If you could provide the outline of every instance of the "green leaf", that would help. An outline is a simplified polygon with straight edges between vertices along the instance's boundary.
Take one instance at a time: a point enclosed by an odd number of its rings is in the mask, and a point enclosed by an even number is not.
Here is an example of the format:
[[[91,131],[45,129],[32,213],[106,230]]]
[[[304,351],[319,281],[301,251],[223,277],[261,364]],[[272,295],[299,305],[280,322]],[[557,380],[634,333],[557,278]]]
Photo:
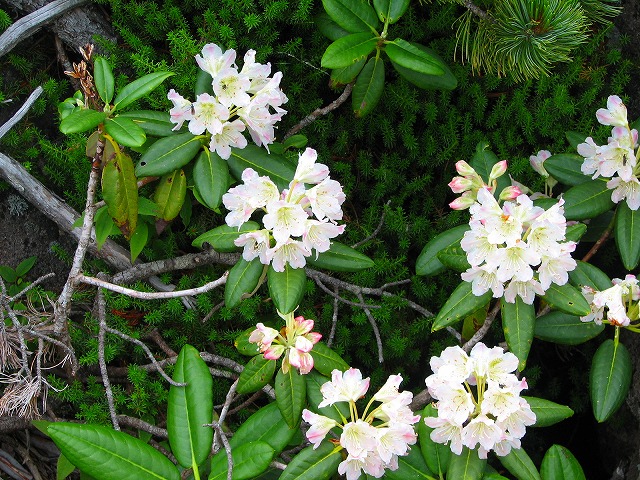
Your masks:
[[[102,426],[60,422],[50,425],[47,430],[49,435],[69,461],[81,470],[92,475],[97,480],[121,480],[125,478],[134,478],[138,480],[180,480],[180,475],[176,467],[162,454],[149,445],[136,438],[121,432]]]
[[[136,111],[124,112],[118,115],[118,118],[127,118],[133,121],[138,126],[148,135],[156,137],[165,137],[178,134],[173,129],[176,125],[170,121],[170,116],[168,112],[164,112],[145,110],[140,110]]]
[[[535,323],[534,336],[542,340],[555,343],[569,345],[578,345],[598,336],[606,327],[602,324],[598,325],[592,321],[588,322],[582,322],[579,316],[572,315],[559,311],[553,311],[538,318]]]
[[[291,312],[299,305],[304,294],[306,283],[306,274],[304,268],[293,268],[287,262],[283,272],[276,272],[270,264],[267,274],[267,280],[270,296],[277,310],[284,314]]]
[[[295,173],[295,168],[286,159],[283,155],[269,154],[266,150],[255,145],[248,145],[243,149],[232,148],[231,155],[227,162],[232,173],[236,179],[240,179],[243,171],[247,168],[252,168],[261,176],[267,175],[276,185],[281,190],[287,188]]]
[[[431,75],[418,72],[400,65],[391,60],[394,69],[405,79],[419,88],[427,90],[452,90],[457,87],[457,79],[451,70],[437,53],[433,50],[421,44],[413,42],[408,43],[421,50],[435,59],[440,62],[439,66],[444,70],[444,74]]]
[[[349,34],[349,31],[341,27],[334,21],[331,18],[326,12],[320,12],[314,19],[316,25],[319,31],[326,37],[332,41],[334,41]]]
[[[463,272],[470,268],[466,253],[458,243],[444,248],[437,255],[438,260],[445,266],[459,272]]]
[[[510,452],[505,456],[499,456],[497,457],[503,466],[513,475],[519,480],[542,480],[533,462],[523,448],[512,448]]]
[[[158,216],[159,212],[158,211],[158,206],[154,202],[149,199],[145,197],[138,197],[138,211],[139,215],[145,215],[149,216],[154,217]]]
[[[275,452],[273,448],[267,443],[262,441],[256,441],[245,443],[232,449],[233,471],[232,480],[246,480],[254,478],[266,470],[273,459]],[[211,461],[211,473],[207,480],[226,480],[228,472],[228,461],[226,453],[223,449],[214,456]]]
[[[367,63],[358,76],[352,92],[352,106],[356,117],[363,117],[373,110],[381,98],[384,88],[385,75],[384,68],[384,63],[378,55],[369,59]]]
[[[224,295],[226,307],[233,308],[240,304],[245,295],[252,293],[256,288],[263,273],[265,267],[260,261],[258,257],[249,262],[241,258],[231,269],[225,285],[225,290]]]
[[[376,264],[369,257],[348,246],[338,242],[332,241],[328,251],[320,253],[316,259],[314,254],[307,258],[307,263],[315,267],[333,271],[350,272],[355,272],[364,270],[372,267]]]
[[[143,129],[130,119],[125,117],[117,116],[112,118],[107,118],[104,123],[105,130],[117,143],[130,147],[138,147],[144,144],[146,140],[146,135]]]
[[[623,264],[626,269],[630,271],[636,268],[640,260],[640,211],[630,209],[626,202],[621,202],[618,206],[615,221],[615,241]]]
[[[10,267],[2,265],[0,265],[0,275],[6,283],[14,283],[17,281],[18,277],[15,271]]]
[[[540,470],[541,476],[543,480],[586,480],[585,475],[578,461],[568,449],[559,445],[553,445],[546,453],[542,461]]]
[[[335,69],[347,67],[363,59],[366,59],[376,48],[378,41],[378,37],[368,31],[363,33],[354,33],[344,37],[340,38],[329,45],[321,59],[321,66],[325,68]]]
[[[594,416],[598,422],[604,422],[621,406],[627,395],[631,383],[632,367],[631,359],[628,351],[622,343],[607,339],[600,345],[593,358],[590,373],[590,394]]]
[[[590,180],[590,177],[582,173],[581,168],[585,158],[576,154],[555,154],[544,161],[544,167],[550,175],[561,183],[572,186],[580,185]]]
[[[564,208],[565,216],[567,220],[582,220],[595,217],[611,209],[615,205],[611,199],[611,192],[607,187],[605,182],[601,180],[589,180],[589,181],[573,187],[566,191],[563,197],[565,201]]]
[[[550,305],[562,311],[571,315],[584,316],[588,315],[591,311],[590,306],[580,291],[570,284],[560,285],[552,283],[541,298]]]
[[[34,255],[25,259],[19,263],[15,270],[15,274],[19,277],[24,277],[32,268],[37,260],[37,256]]]
[[[443,75],[445,72],[445,67],[441,60],[432,55],[428,52],[402,39],[398,38],[392,42],[385,44],[384,50],[391,60],[391,61],[400,66],[421,74],[430,75]]]
[[[130,239],[130,243],[131,263],[133,264],[147,243],[149,236],[149,231],[148,226],[145,222],[141,222],[137,225],[136,229]]]
[[[94,59],[93,72],[93,76],[96,89],[100,97],[105,104],[109,104],[113,98],[114,92],[114,79],[111,67],[106,59],[101,56],[96,56]]]
[[[289,137],[285,140],[283,144],[286,149],[292,148],[299,149],[305,148],[308,143],[308,139],[305,135],[301,134],[297,134]]]
[[[582,237],[585,233],[587,229],[587,225],[583,223],[578,223],[571,225],[566,228],[565,237],[566,241],[573,241],[578,242]]]
[[[197,237],[191,244],[196,247],[202,248],[204,243],[209,243],[217,252],[236,252],[239,248],[233,243],[242,233],[258,230],[260,226],[255,222],[249,221],[238,227],[231,227],[225,224],[208,231]]]
[[[362,70],[366,63],[366,58],[364,58],[351,65],[337,69],[333,69],[331,73],[330,84],[331,88],[336,88],[342,85],[345,85],[354,81],[355,79]]]
[[[563,405],[541,398],[536,397],[522,396],[522,398],[527,401],[536,416],[536,423],[531,427],[545,427],[550,426],[570,417],[574,414],[573,410],[567,406]]]
[[[75,133],[80,133],[95,128],[106,119],[106,113],[88,109],[80,109],[70,114],[63,119],[60,125],[60,131],[67,135]]]
[[[183,467],[196,467],[204,463],[210,452],[213,440],[213,428],[204,425],[213,422],[213,380],[206,363],[201,358],[197,349],[190,345],[185,345],[181,350],[177,359],[173,375],[173,380],[179,383],[186,383],[185,387],[170,385],[167,410],[167,427],[172,453]]]
[[[176,218],[179,214],[186,197],[186,177],[183,170],[179,169],[163,176],[160,180],[154,193],[153,200],[158,207],[158,217],[168,222]]]
[[[279,480],[327,480],[333,477],[337,472],[338,465],[342,460],[341,447],[335,447],[331,442],[324,441],[315,449],[311,446],[307,447],[295,456],[282,473]]]
[[[119,230],[108,212],[107,205],[97,210],[94,219],[95,226],[96,244],[99,251],[100,249],[110,234],[112,234],[114,227],[119,233]]]
[[[67,478],[77,468],[61,453],[57,461],[56,480],[63,480]]]
[[[330,376],[333,370],[337,369],[343,372],[347,370],[349,366],[337,353],[322,342],[319,342],[315,344],[310,352],[314,361],[314,368],[323,375]]]
[[[263,355],[257,355],[250,359],[240,375],[237,390],[239,394],[251,393],[260,389],[268,383],[272,378],[276,368],[276,360],[268,360],[263,357]]]
[[[194,187],[198,191],[200,198],[204,201],[204,205],[212,210],[216,210],[219,206],[222,200],[222,196],[226,193],[231,182],[228,164],[217,153],[212,152],[208,149],[204,149],[195,162],[193,172]]]
[[[519,361],[518,370],[521,371],[525,368],[527,358],[532,344],[536,319],[536,315],[534,306],[525,303],[520,296],[516,296],[514,304],[505,301],[503,296],[501,300],[501,306],[502,322],[505,338],[509,347],[509,350],[517,356]]]
[[[612,286],[611,280],[603,271],[589,263],[578,260],[576,260],[577,265],[575,269],[569,273],[570,282],[575,286],[579,288],[584,285],[586,285],[600,291],[606,290]]]
[[[256,356],[259,352],[259,348],[256,343],[249,342],[249,338],[252,332],[256,330],[256,326],[252,326],[247,329],[240,334],[234,341],[234,345],[240,354],[250,356]]]
[[[373,4],[376,11],[381,22],[392,24],[396,22],[405,12],[409,5],[410,1],[408,0],[374,0]]]
[[[433,472],[440,478],[447,472],[452,452],[449,446],[435,442],[430,438],[431,432],[435,429],[426,425],[423,419],[427,417],[438,417],[437,409],[431,403],[425,407],[422,413],[422,418],[418,423],[417,430],[422,454],[429,469]]]
[[[122,109],[132,103],[136,100],[147,95],[156,88],[167,78],[174,74],[170,72],[156,72],[144,76],[128,84],[119,91],[114,101],[114,107],[118,109]]]
[[[203,93],[207,93],[214,96],[213,87],[213,79],[211,75],[207,72],[201,69],[198,69],[195,85],[195,97]]]
[[[431,239],[425,246],[419,256],[416,263],[416,275],[429,276],[439,273],[446,268],[438,258],[438,253],[451,245],[459,245],[464,233],[470,229],[468,224],[457,226],[442,233]]]
[[[355,33],[360,32],[367,32],[375,30],[379,26],[377,14],[372,7],[366,2],[355,0],[323,0],[322,2],[325,10],[330,17],[334,21],[341,27],[349,32]]]
[[[137,225],[138,209],[138,197],[137,180],[134,173],[133,162],[129,156],[121,152],[116,154],[114,158],[108,161],[105,166],[102,173],[102,189],[103,197],[107,205],[109,214],[113,219],[115,223],[127,240],[135,230]]]
[[[339,402],[318,409],[318,405],[323,401],[323,396],[320,389],[323,385],[331,380],[314,369],[308,374],[304,375],[306,384],[306,391],[308,407],[311,411],[318,413],[334,420],[341,424],[343,418],[348,418],[350,414],[347,402]]]
[[[232,448],[254,441],[266,442],[278,453],[284,450],[299,429],[289,427],[286,423],[276,403],[271,403],[261,408],[242,423],[240,427],[234,434],[229,443]]]
[[[490,173],[494,165],[499,162],[498,157],[491,151],[488,142],[482,141],[477,144],[476,149],[472,158],[470,164],[482,178],[486,183],[488,182]],[[503,189],[499,186],[497,189],[498,192]]]
[[[573,131],[568,131],[564,134],[567,140],[573,149],[577,149],[577,146],[582,143],[584,143],[588,135]]]
[[[479,459],[477,450],[471,450],[466,447],[463,447],[461,454],[457,455],[452,453],[447,473],[447,479],[466,480],[480,480],[482,477],[484,469],[487,461]]]
[[[405,456],[398,456],[398,469],[394,470],[386,469],[384,477],[393,480],[429,480],[433,479],[433,474],[429,469],[417,445],[409,446],[409,453]]]
[[[161,176],[180,168],[189,163],[202,147],[200,136],[194,136],[190,133],[185,133],[160,139],[153,143],[140,159],[136,168],[136,174],[138,177]]]
[[[441,309],[433,323],[432,331],[436,331],[446,327],[460,320],[476,310],[487,304],[492,299],[492,292],[489,291],[480,296],[475,296],[472,292],[472,284],[464,281],[459,284]]]
[[[276,374],[275,385],[276,402],[282,415],[289,427],[294,428],[300,423],[302,411],[306,404],[306,385],[305,376],[300,374],[296,368],[291,366],[286,374],[280,368]]]

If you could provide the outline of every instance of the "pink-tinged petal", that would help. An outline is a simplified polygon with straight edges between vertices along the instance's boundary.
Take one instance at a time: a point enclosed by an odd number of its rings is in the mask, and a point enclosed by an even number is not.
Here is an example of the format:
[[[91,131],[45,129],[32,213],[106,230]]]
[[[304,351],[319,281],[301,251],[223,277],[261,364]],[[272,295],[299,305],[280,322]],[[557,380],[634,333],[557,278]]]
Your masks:
[[[311,343],[316,344],[317,342],[321,340],[322,336],[320,333],[315,332],[311,332],[305,335],[305,336]]]
[[[500,161],[493,165],[492,169],[489,176],[489,180],[490,182],[500,177],[506,172],[507,168],[507,160],[502,160],[504,161]]]
[[[303,336],[298,336],[295,341],[295,348],[293,349],[297,350],[302,353],[307,353],[311,351],[313,347],[313,343],[309,340]]]
[[[474,183],[469,179],[462,177],[456,176],[458,177],[454,177],[448,185],[454,193],[459,194],[471,189]]]
[[[463,160],[461,160],[457,162],[456,161],[455,166],[456,170],[459,175],[466,176],[473,175],[476,173],[474,169],[468,163]]]
[[[264,358],[268,360],[275,360],[281,357],[285,350],[285,347],[281,345],[274,345],[264,351]]]
[[[464,210],[468,208],[475,203],[475,199],[471,196],[464,196],[464,195],[449,203],[449,207],[454,210]]]

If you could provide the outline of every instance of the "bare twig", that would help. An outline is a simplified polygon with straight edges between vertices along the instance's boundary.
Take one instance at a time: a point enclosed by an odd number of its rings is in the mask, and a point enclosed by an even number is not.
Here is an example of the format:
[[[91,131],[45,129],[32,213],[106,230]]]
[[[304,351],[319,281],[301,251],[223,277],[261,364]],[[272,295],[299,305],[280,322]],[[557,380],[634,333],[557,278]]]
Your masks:
[[[605,230],[598,239],[593,246],[589,251],[582,259],[583,262],[588,262],[597,252],[608,239],[612,231],[614,225],[615,217],[614,217],[609,224]]]
[[[486,318],[483,324],[475,333],[462,347],[464,351],[468,353],[473,347],[476,344],[485,336],[492,324],[501,308],[501,305],[499,301],[497,301],[492,310],[488,313]]]
[[[148,423],[142,420],[137,418],[124,415],[118,415],[117,420],[123,425],[139,429],[160,438],[166,439],[168,438],[168,434],[167,430]]]
[[[103,290],[99,288],[96,296],[97,310],[97,314],[99,323],[98,342],[98,360],[106,395],[110,414],[114,430],[120,431],[120,429],[115,408],[113,393],[109,379],[105,357],[105,337],[107,325],[106,322],[106,301]]]
[[[470,0],[464,0],[463,5],[474,14],[479,17],[483,19],[485,19],[489,18],[489,17],[488,13],[477,6]]]
[[[325,107],[319,108],[304,118],[296,125],[287,132],[283,138],[285,140],[293,135],[297,133],[305,127],[314,122],[319,117],[326,115],[340,106],[347,100],[351,93],[354,84],[352,83],[346,85],[342,94],[333,102]]]
[[[208,322],[214,314],[222,308],[225,304],[224,300],[223,300],[213,307],[201,321],[202,325]]]
[[[227,480],[232,480],[233,476],[233,466],[234,466],[231,447],[222,429],[221,422],[213,422],[210,426],[214,428],[215,432],[217,438],[220,438],[226,453],[227,459],[227,468],[228,466],[227,475]]]
[[[375,229],[370,235],[356,243],[352,245],[352,248],[356,248],[362,245],[375,238],[383,227],[386,212],[383,206],[383,211],[379,223]],[[385,205],[385,207],[390,204],[391,200],[388,200]]]
[[[324,291],[333,297],[337,300],[348,305],[359,308],[366,309],[377,309],[382,307],[378,305],[372,305],[360,303],[353,302],[342,297],[334,291],[337,289],[331,290],[323,284],[321,280],[315,277],[316,284]]]
[[[378,361],[382,364],[384,360],[383,355],[383,347],[381,339],[380,334],[376,321],[368,308],[363,308],[364,311],[372,327],[376,340],[378,351]],[[364,297],[363,299],[362,294],[358,293],[357,295],[359,299],[363,304],[364,301]]]
[[[44,89],[39,85],[29,96],[25,102],[15,114],[7,121],[0,127],[0,139],[16,124],[20,121],[42,93]],[[1,41],[1,35],[0,38],[0,49],[2,44]]]
[[[165,354],[171,357],[177,356],[177,353],[166,343],[164,339],[161,335],[157,328],[155,328],[149,333],[148,337],[152,339]]]
[[[19,292],[11,297],[8,298],[8,301],[11,302],[21,297],[26,293],[47,279],[51,278],[56,275],[53,273],[49,273],[40,277],[34,281],[29,284],[29,285]]]
[[[338,318],[339,304],[339,300],[337,297],[338,288],[334,286],[334,293],[335,293],[333,305],[332,324],[329,337],[326,342],[328,347],[332,346],[335,335]]]

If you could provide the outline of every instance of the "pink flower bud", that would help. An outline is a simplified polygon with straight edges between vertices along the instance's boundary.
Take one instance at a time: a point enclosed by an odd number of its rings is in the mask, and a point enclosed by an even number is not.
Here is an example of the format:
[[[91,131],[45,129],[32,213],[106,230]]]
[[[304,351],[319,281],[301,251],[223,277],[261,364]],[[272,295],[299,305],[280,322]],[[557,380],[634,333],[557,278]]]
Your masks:
[[[501,176],[506,172],[507,168],[507,162],[508,161],[504,160],[497,163],[493,166],[489,176],[489,182],[493,181]]]
[[[500,194],[499,197],[500,200],[514,200],[520,195],[523,193],[518,186],[508,186],[503,189]]]
[[[467,196],[463,195],[450,203],[449,205],[451,209],[458,210],[463,210],[468,208],[475,203],[475,199],[471,196]]]
[[[457,176],[453,178],[451,182],[448,185],[454,193],[459,194],[471,189],[473,185],[473,181],[467,178]]]
[[[461,161],[456,162],[455,167],[458,174],[464,176],[470,176],[476,174],[475,170],[468,163],[463,160],[459,160]]]

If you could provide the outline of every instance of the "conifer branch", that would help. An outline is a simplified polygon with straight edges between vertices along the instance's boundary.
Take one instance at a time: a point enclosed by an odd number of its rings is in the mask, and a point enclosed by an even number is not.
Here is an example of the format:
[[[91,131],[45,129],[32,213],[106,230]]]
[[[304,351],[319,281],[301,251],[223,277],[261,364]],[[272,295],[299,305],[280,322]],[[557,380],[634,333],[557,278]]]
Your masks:
[[[464,0],[463,2],[463,6],[477,16],[483,19],[490,19],[490,17],[487,12],[483,10],[472,2],[471,0]]]

